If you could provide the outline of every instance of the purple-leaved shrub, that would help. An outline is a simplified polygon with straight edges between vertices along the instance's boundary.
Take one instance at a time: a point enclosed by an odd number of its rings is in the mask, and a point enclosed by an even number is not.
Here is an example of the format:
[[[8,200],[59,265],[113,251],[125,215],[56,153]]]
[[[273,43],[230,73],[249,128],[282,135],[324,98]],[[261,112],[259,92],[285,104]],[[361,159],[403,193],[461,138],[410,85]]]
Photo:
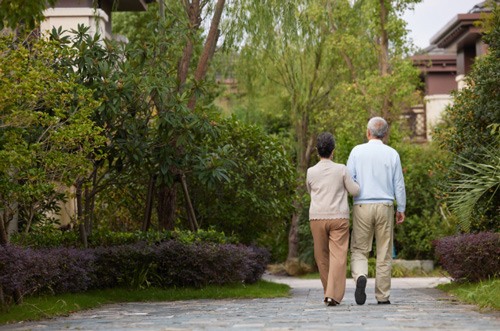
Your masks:
[[[500,274],[500,234],[489,232],[482,232],[475,234],[464,234],[447,237],[440,239],[435,242],[435,248],[436,254],[442,266],[455,280],[475,282],[493,277]]]
[[[80,248],[60,248],[34,249],[12,245],[0,246],[0,284],[6,297],[14,297],[16,293],[27,295],[38,293],[56,294],[66,292],[81,292],[95,288],[107,288],[119,286],[131,286],[135,287],[147,285],[164,287],[173,286],[190,286],[199,287],[210,284],[224,284],[234,282],[253,283],[262,277],[269,259],[269,250],[260,247],[228,244],[200,243],[183,243],[176,240],[172,240],[155,244],[143,242],[127,245],[86,249]]]

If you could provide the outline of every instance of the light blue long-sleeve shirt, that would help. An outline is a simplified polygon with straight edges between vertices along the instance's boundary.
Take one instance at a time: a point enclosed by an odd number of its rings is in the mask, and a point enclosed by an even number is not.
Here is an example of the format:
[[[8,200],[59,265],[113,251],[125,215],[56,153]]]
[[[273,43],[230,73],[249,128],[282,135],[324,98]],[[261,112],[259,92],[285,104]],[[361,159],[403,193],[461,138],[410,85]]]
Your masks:
[[[396,198],[398,212],[404,212],[406,207],[406,197],[404,179],[399,155],[396,150],[386,145],[380,139],[372,139],[367,143],[354,147],[350,154],[347,164],[347,167],[354,180],[360,184],[360,194],[354,198],[354,204],[375,203],[384,203],[388,202],[393,203]]]

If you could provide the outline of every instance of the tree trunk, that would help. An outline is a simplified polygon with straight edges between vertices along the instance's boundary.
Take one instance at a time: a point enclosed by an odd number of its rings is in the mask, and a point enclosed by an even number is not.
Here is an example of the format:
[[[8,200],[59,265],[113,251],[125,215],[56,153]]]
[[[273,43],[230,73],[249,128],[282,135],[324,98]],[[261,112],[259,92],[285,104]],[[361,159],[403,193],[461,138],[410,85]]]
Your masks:
[[[13,295],[14,297],[14,303],[18,305],[23,304],[23,297],[19,288],[16,288],[14,291]]]
[[[159,15],[162,21],[165,19],[165,13],[164,0],[158,0],[159,6]]]
[[[292,215],[292,221],[288,239],[289,243],[287,261],[290,261],[291,259],[298,258],[299,254],[299,244],[300,238],[299,238],[300,212],[300,203],[297,201],[295,201],[294,204],[298,210]]]
[[[3,288],[0,284],[0,307],[2,307],[6,306],[6,302]]]
[[[195,80],[198,82],[202,81],[205,78],[208,67],[209,62],[212,58],[214,54],[218,37],[220,32],[218,28],[224,7],[225,3],[225,0],[218,0],[212,20],[209,32],[206,40],[205,45],[198,64],[195,74]],[[196,103],[196,98],[194,94],[189,101],[188,106],[192,111],[195,107]]]
[[[382,76],[388,75],[390,70],[389,59],[389,41],[388,32],[386,26],[388,18],[388,12],[386,7],[385,0],[380,0],[380,25],[381,31],[379,60],[380,74]],[[392,96],[393,91],[387,91],[384,96],[383,103],[381,111],[381,115],[388,123],[390,128],[391,122],[391,116],[390,111],[392,107],[391,94]],[[386,136],[385,142],[387,142],[388,134]]]
[[[191,30],[192,28],[193,32],[188,35],[188,42],[184,49],[178,68],[178,72],[177,76],[179,81],[179,85],[183,85],[186,81],[188,74],[193,51],[194,47],[193,39],[196,32],[199,28],[201,21],[201,14],[200,10],[199,1],[193,1],[193,3],[188,6],[185,6],[185,10],[189,18]]]
[[[146,203],[144,217],[143,221],[142,230],[144,232],[148,231],[151,221],[152,210],[154,199],[154,194],[156,178],[157,177],[152,174],[151,174],[149,179],[148,186],[148,190],[146,199]]]
[[[207,38],[205,42],[204,48],[197,67],[195,74],[195,78],[198,82],[205,78],[208,67],[208,64],[213,55],[215,51],[215,46],[217,42],[219,33],[219,29],[218,28],[224,7],[225,3],[225,0],[218,0]]]
[[[190,199],[186,181],[185,179],[185,175],[182,175],[181,180],[183,190],[186,203],[186,207],[188,216],[188,220],[190,221],[191,230],[196,232],[199,228],[196,218],[193,206]]]
[[[8,211],[4,210],[3,215],[0,215],[0,245],[3,246],[4,246],[9,243],[8,242],[9,240],[6,227],[7,215],[6,216],[7,212]]]
[[[92,234],[91,233],[90,222],[91,197],[90,196],[89,187],[87,186],[85,187],[84,196],[84,220],[85,230],[88,235]]]
[[[310,135],[308,131],[309,129],[309,118],[306,112],[304,113],[301,121],[297,120],[296,123],[298,149],[297,163],[299,174],[299,181],[303,181],[308,168],[311,156],[314,149],[315,135]],[[287,260],[298,257],[299,253],[299,230],[301,211],[301,203],[299,199],[293,203],[296,209],[292,217],[291,225],[288,238],[289,242],[288,255]],[[306,188],[302,182],[296,189],[296,192],[301,192]]]
[[[159,230],[174,230],[175,221],[176,217],[177,197],[177,189],[178,183],[176,180],[173,185],[169,187],[165,185],[160,186],[158,192],[158,202],[157,209],[159,225]]]
[[[27,216],[27,221],[26,226],[24,232],[23,238],[22,241],[26,237],[29,232],[34,216],[35,210],[34,212],[33,206],[30,206],[29,213],[28,218]]]
[[[75,185],[76,189],[77,211],[77,222],[79,230],[80,235],[80,239],[84,247],[86,248],[88,247],[87,234],[85,223],[83,217],[82,186],[82,182],[80,181]]]
[[[389,46],[388,33],[386,29],[387,18],[388,14],[387,9],[385,4],[385,0],[380,0],[380,15],[381,33],[380,48],[381,46],[379,63],[381,75],[386,75],[389,71]]]
[[[89,234],[92,234],[93,230],[94,217],[95,207],[95,203],[97,191],[97,169],[96,167],[93,173],[92,184],[92,191],[90,195],[91,199],[90,210],[86,212],[89,214],[89,230],[90,230]]]

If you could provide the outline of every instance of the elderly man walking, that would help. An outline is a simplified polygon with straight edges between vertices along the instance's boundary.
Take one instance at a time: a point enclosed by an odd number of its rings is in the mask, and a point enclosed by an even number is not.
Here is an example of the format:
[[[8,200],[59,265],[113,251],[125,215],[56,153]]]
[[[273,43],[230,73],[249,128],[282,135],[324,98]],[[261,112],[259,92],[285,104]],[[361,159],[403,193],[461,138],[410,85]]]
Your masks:
[[[362,305],[366,300],[365,290],[367,281],[368,269],[368,255],[372,248],[373,237],[375,234],[376,246],[376,272],[375,295],[379,304],[390,304],[391,273],[393,249],[394,199],[397,203],[396,224],[402,224],[405,218],[406,195],[403,174],[399,155],[397,151],[383,143],[383,139],[387,133],[388,126],[386,121],[380,117],[374,117],[368,123],[366,134],[369,142],[353,147],[346,166],[354,180],[360,184],[360,194],[354,198],[353,215],[353,227],[351,235],[351,269],[353,278],[356,283],[355,298],[357,304]]]

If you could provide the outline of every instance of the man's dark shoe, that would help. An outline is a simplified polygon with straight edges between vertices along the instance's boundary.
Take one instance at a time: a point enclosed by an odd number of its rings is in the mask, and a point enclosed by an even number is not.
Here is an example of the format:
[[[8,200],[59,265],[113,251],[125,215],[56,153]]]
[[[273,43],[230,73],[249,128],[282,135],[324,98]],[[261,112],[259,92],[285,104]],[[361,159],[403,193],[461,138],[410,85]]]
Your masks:
[[[356,284],[355,296],[355,300],[358,305],[362,305],[365,303],[366,299],[366,295],[365,290],[367,282],[367,281],[366,277],[362,275],[358,277]]]
[[[378,301],[378,304],[390,304],[392,303],[388,300],[386,301]]]

